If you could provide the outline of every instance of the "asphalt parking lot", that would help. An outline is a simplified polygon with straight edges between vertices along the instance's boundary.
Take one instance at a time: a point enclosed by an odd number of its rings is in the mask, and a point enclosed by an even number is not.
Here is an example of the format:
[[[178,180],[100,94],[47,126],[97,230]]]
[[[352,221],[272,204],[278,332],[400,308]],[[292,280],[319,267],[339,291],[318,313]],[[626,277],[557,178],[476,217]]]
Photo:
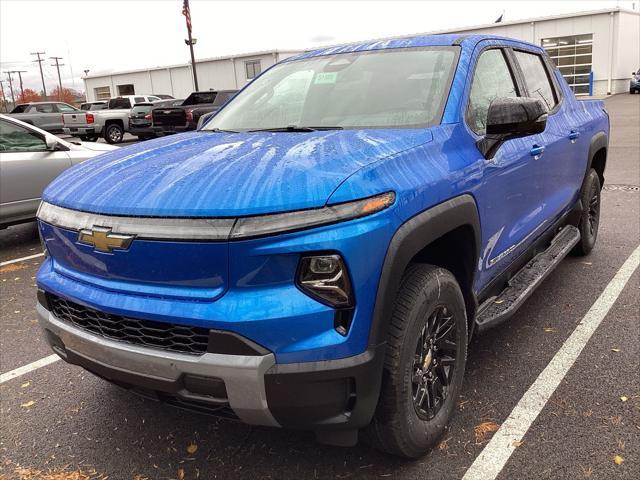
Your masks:
[[[319,446],[311,433],[258,428],[175,409],[137,397],[76,368],[59,361],[0,383],[0,479],[20,478],[21,473],[52,469],[83,470],[98,478],[125,479],[322,479],[327,478],[461,479],[499,428],[576,328],[640,242],[640,95],[615,95],[605,102],[611,117],[611,137],[598,245],[589,257],[565,259],[509,323],[475,338],[471,344],[464,390],[457,403],[457,413],[440,446],[419,460],[408,461],[386,456],[361,444],[351,449]],[[497,478],[499,479],[640,479],[640,270],[634,271],[595,333],[525,434]],[[35,313],[35,275],[42,256],[0,266],[1,312],[0,373],[6,373],[52,354],[39,334]],[[0,263],[40,253],[35,224],[27,224],[0,231]]]

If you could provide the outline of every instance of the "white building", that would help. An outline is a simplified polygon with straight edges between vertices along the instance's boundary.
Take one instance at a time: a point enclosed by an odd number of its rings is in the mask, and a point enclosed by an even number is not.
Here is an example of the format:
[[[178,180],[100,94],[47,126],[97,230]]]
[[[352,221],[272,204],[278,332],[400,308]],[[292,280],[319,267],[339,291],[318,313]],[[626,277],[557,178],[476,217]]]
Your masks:
[[[117,72],[101,75],[90,75],[84,78],[85,90],[88,101],[108,99],[117,95],[146,94],[167,94],[177,98],[184,98],[195,90],[193,79],[191,63]],[[283,51],[274,50],[230,56],[200,59],[196,63],[199,90],[222,90],[239,89],[262,71],[282,60],[296,54],[301,51]]]
[[[545,48],[577,95],[598,95],[628,91],[631,72],[640,69],[640,13],[616,8],[576,13],[481,25],[464,29],[454,29],[430,33],[491,34],[515,38],[539,45]],[[104,75],[96,75],[85,78],[85,89],[88,100],[107,99],[113,96],[138,93],[143,94],[169,94],[177,98],[184,98],[194,90],[190,63],[170,66],[121,72]],[[277,62],[300,52],[276,50],[231,56],[197,60],[197,74],[200,89],[239,89],[260,72]]]
[[[631,73],[640,69],[640,13],[616,8],[584,12],[481,25],[464,29],[455,29],[433,33],[491,34],[515,38],[543,46],[559,68],[562,74],[577,95],[598,95],[628,91]]]

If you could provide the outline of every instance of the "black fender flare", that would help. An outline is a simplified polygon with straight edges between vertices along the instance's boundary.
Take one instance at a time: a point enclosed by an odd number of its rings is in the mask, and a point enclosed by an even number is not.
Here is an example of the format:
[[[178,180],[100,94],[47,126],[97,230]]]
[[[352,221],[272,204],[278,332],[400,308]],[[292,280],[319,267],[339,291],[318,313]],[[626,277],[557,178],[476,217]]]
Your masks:
[[[459,227],[468,226],[473,230],[475,238],[475,247],[473,268],[475,272],[478,261],[481,245],[481,238],[480,221],[476,202],[470,194],[463,194],[432,207],[416,215],[401,225],[392,238],[387,250],[378,287],[369,337],[369,346],[376,346],[386,341],[387,327],[393,311],[394,302],[401,279],[409,263],[415,255],[432,242]]]
[[[590,145],[588,155],[588,160],[584,177],[585,178],[589,171],[592,167],[592,163],[596,153],[603,148],[608,154],[608,135],[603,131],[599,131],[593,135],[590,141]],[[604,186],[604,177],[602,177],[601,180],[601,185]],[[606,159],[605,161],[605,167],[606,165]],[[604,169],[602,175],[604,175]]]

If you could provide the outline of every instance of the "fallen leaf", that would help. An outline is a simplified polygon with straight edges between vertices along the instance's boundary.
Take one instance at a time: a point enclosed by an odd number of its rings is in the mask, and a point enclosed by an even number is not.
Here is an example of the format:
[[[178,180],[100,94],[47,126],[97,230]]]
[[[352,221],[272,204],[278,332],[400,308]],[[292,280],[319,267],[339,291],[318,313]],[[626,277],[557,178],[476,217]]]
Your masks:
[[[187,452],[189,455],[193,455],[197,450],[198,448],[197,444],[193,443],[190,443],[187,448]]]
[[[25,408],[29,408],[34,405],[35,402],[32,400],[29,401],[25,403],[21,404],[21,407]]]
[[[592,265],[592,262],[581,262],[585,265]]]
[[[628,399],[629,398],[625,396],[621,396],[620,399],[622,402],[626,402]]]
[[[185,477],[184,470],[185,469],[179,468],[177,472],[177,476],[178,480],[184,480]]]
[[[500,300],[495,300],[494,302],[495,304],[499,304],[504,303],[504,300],[502,299],[498,299]]]
[[[522,441],[513,441],[512,444],[512,446],[517,448],[521,446],[524,442]]]
[[[612,348],[611,351],[614,352],[620,352],[620,349],[616,348]]]
[[[30,382],[28,381],[26,382],[22,384],[21,383],[21,388],[25,388],[29,386],[30,384]]]
[[[550,327],[546,327],[545,329],[544,327],[544,331],[548,333],[552,333],[556,331],[555,329]]]
[[[624,458],[618,455],[614,456],[613,460],[616,465],[620,465],[624,462]]]
[[[498,431],[499,427],[497,423],[488,421],[490,422],[484,422],[474,427],[474,431],[477,444],[482,443],[485,439],[487,433]]]

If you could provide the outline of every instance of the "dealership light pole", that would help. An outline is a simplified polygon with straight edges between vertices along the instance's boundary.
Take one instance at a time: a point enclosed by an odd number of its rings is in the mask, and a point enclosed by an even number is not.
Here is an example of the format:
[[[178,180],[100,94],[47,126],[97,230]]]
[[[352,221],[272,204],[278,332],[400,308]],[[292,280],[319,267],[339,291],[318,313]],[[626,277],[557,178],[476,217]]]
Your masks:
[[[47,52],[32,52],[31,55],[37,55],[38,58],[35,61],[39,63],[39,66],[42,83],[43,89],[43,94],[46,99],[47,96],[46,88],[45,84],[42,67],[42,62],[45,60],[40,58],[40,55],[43,55]]]
[[[189,46],[190,50],[192,68],[195,91],[199,91],[197,76],[193,45],[198,41],[192,37],[192,27],[190,9],[189,4],[189,0],[183,0],[183,6],[182,13],[185,17],[188,34],[188,39],[185,39],[185,43]]]
[[[52,64],[51,66],[55,66],[57,68],[57,72],[59,81],[59,86],[58,99],[62,101],[62,85],[60,71],[60,66],[64,66],[64,64],[59,64],[59,60],[63,59],[63,57],[56,57],[54,56],[49,58],[55,60],[55,65]]]

